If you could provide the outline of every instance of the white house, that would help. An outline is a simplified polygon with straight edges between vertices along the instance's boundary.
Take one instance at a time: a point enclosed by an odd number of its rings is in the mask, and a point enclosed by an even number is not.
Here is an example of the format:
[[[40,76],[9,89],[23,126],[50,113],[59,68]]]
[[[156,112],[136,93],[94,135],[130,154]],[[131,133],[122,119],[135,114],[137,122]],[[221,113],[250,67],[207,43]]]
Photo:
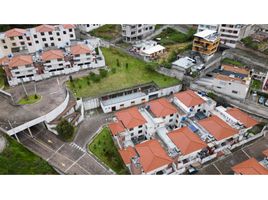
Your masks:
[[[166,48],[160,45],[155,45],[155,46],[148,48],[144,50],[143,51],[142,49],[140,54],[144,57],[145,60],[154,60],[158,58],[164,53],[165,49]]]
[[[176,69],[185,73],[190,71],[196,64],[195,65],[195,60],[188,57],[184,57],[180,58],[172,63],[172,67],[175,69]]]

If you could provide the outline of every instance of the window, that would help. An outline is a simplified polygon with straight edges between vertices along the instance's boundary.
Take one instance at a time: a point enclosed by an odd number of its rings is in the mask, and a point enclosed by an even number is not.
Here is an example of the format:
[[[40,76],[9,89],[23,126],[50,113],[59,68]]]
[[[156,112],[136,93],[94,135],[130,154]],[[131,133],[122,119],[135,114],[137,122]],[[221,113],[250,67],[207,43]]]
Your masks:
[[[29,41],[30,39],[30,37],[25,38]]]
[[[142,133],[142,130],[139,130],[138,133]]]
[[[45,45],[45,47],[48,47],[49,46],[46,42]]]
[[[165,119],[165,115],[164,117],[161,118]]]
[[[25,45],[25,42],[22,42],[19,44],[24,45]]]
[[[46,38],[42,38],[42,41],[46,41]]]
[[[55,34],[58,36],[60,36],[60,33],[58,32]]]
[[[63,66],[63,63],[60,63],[59,66]]]
[[[63,34],[66,34],[66,31],[63,31]]]
[[[134,128],[130,128],[129,131],[132,131],[133,129]]]
[[[74,35],[72,34],[70,34],[70,37],[74,37]]]
[[[23,37],[21,36],[17,37],[20,39],[23,39]]]
[[[55,46],[55,44],[53,43],[51,43],[51,46]]]
[[[72,29],[69,29],[69,32],[72,32]]]
[[[170,114],[170,117],[174,116],[174,114]]]
[[[2,40],[3,45],[5,42],[5,40]]]
[[[13,46],[16,46],[16,43],[12,43]]]
[[[41,32],[41,35],[44,36],[45,35],[44,32]]]
[[[170,119],[169,122],[172,122],[172,119]]]
[[[4,45],[4,49],[7,49],[9,47],[5,46]]]
[[[134,133],[131,133],[131,136],[134,136]]]
[[[40,44],[39,43],[38,39],[37,41],[35,41],[36,44]]]
[[[52,36],[52,32],[48,32],[50,36],[51,34]]]
[[[10,40],[14,40],[14,37],[10,37]]]
[[[131,104],[135,104],[135,101],[131,101]]]
[[[141,125],[137,128],[142,128],[143,125]]]
[[[62,59],[57,59],[57,61],[62,61]]]
[[[33,46],[32,45],[31,41],[30,43],[28,43],[29,46]]]
[[[51,38],[49,39],[53,41],[55,39],[53,37],[49,37]]]
[[[61,41],[61,38],[58,38],[58,41]]]
[[[218,89],[221,89],[223,87],[217,86]]]
[[[124,104],[120,104],[120,107],[124,107]]]
[[[37,38],[37,35],[35,33],[34,38]]]
[[[232,90],[232,93],[237,94],[238,94],[238,91],[236,91]]]

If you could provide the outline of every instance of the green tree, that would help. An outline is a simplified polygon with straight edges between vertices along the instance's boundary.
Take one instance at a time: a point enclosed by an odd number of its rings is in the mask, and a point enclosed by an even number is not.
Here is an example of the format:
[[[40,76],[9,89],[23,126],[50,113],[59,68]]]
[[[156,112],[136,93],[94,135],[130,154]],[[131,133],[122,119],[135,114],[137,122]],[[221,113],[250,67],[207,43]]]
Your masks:
[[[96,55],[99,55],[99,48],[97,46],[95,49]]]
[[[127,70],[128,68],[128,64],[127,62],[125,66],[126,68]]]
[[[65,141],[70,141],[72,138],[74,133],[74,129],[75,130],[73,125],[65,119],[62,119],[58,124],[56,127],[56,129],[58,133],[60,138]]]

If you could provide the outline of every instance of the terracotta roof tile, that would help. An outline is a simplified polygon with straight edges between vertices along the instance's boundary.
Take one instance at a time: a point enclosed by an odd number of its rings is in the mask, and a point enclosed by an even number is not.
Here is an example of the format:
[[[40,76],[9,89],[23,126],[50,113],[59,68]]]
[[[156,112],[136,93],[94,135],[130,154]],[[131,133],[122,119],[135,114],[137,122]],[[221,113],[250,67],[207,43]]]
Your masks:
[[[207,144],[204,142],[194,133],[187,127],[183,127],[183,128],[178,129],[171,132],[168,135],[172,141],[181,151],[183,155],[186,155],[203,149],[207,147]]]
[[[108,126],[113,136],[116,136],[117,134],[125,131],[125,129],[123,125],[119,120],[118,122],[114,122],[109,124]]]
[[[163,148],[160,144],[158,140],[154,139],[139,144],[135,146],[137,152],[140,157],[140,163],[145,173],[146,172],[147,173],[168,164],[172,163],[173,160],[169,157]]]
[[[11,29],[5,32],[5,36],[7,37],[11,37],[22,36],[25,32],[26,34],[26,30],[17,28],[12,28],[14,29]]]
[[[48,60],[59,59],[64,58],[64,55],[62,50],[51,50],[43,52],[41,56],[42,60],[46,61]]]
[[[125,127],[129,129],[132,128],[142,125],[146,123],[146,121],[140,113],[137,107],[134,107],[120,111],[115,114],[117,118],[117,119],[121,121]]]
[[[16,56],[10,59],[9,64],[8,63],[9,68],[20,66],[28,65],[33,63],[32,56],[28,55],[19,55],[17,56]]]
[[[44,24],[36,27],[35,26],[36,32],[50,32],[54,31],[55,27],[51,25]]]
[[[246,84],[244,83],[246,82],[241,79],[240,78],[227,76],[228,75],[217,74],[215,77],[216,79],[225,81],[229,81],[234,82],[235,81],[236,82],[240,82],[242,84]]]
[[[214,136],[217,141],[230,137],[238,133],[238,131],[230,126],[228,124],[218,117],[214,115],[212,116],[207,118],[199,121],[198,123],[206,129],[210,134]]]
[[[247,128],[257,125],[259,122],[251,117],[249,115],[242,111],[237,108],[230,108],[232,109],[228,109],[226,112],[239,121]]]
[[[235,165],[232,169],[235,173],[245,175],[268,175],[268,169],[267,169],[263,166],[254,158],[251,158],[239,164]]]
[[[148,103],[148,104],[150,107],[150,109],[155,116],[158,117],[164,117],[178,112],[178,111],[175,106],[173,106],[166,98],[162,98],[160,99],[154,100]]]
[[[87,45],[83,44],[78,44],[76,45],[71,47],[71,52],[73,55],[82,54],[90,53],[91,51]]]
[[[125,164],[127,165],[131,163],[131,158],[135,157],[137,154],[134,148],[130,146],[125,149],[123,149],[119,150],[119,154],[120,154]]]
[[[192,90],[188,90],[186,91],[180,92],[175,94],[174,96],[184,104],[185,106],[190,107],[194,106],[199,105],[205,102],[204,100],[193,91]]]
[[[73,24],[63,24],[63,28],[66,29],[71,29],[75,28],[75,25]]]

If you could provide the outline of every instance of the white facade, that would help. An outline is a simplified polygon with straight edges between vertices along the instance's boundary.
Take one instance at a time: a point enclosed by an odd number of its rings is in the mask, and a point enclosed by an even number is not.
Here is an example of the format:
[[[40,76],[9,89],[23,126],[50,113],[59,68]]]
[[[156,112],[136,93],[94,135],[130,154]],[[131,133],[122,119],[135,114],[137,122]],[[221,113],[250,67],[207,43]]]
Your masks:
[[[218,29],[219,25],[217,24],[199,24],[198,27],[197,32],[199,32],[203,31],[207,29],[211,30],[218,31]]]
[[[154,32],[155,29],[155,25],[153,24],[122,24],[122,35],[125,42],[135,42],[141,40],[145,37],[149,35]]]
[[[77,27],[79,29],[82,31],[87,32],[89,32],[102,26],[104,25],[101,24],[78,24]]]

